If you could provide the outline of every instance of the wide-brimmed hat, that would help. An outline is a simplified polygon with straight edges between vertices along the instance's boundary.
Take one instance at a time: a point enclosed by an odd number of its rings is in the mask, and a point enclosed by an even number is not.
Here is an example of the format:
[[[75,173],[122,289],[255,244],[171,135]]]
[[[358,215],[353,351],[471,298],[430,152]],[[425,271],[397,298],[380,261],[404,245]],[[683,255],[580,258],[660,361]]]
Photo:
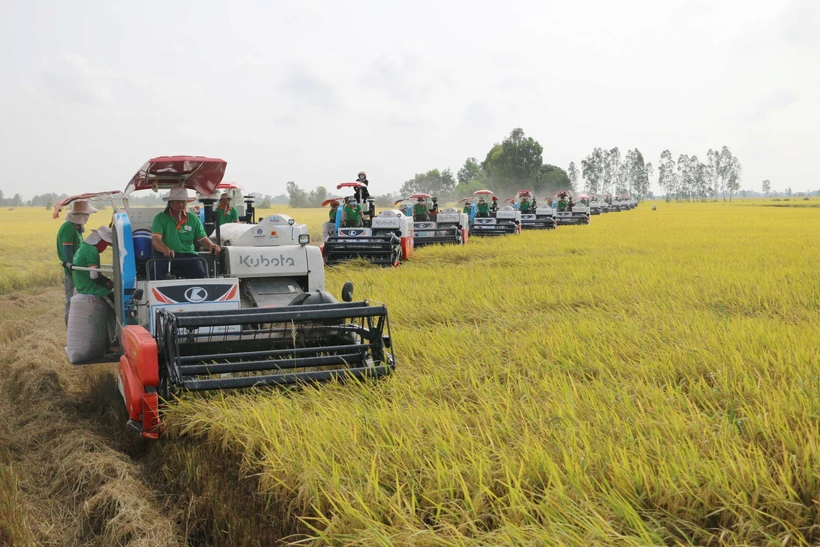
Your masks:
[[[66,216],[66,220],[74,224],[85,225],[89,219],[89,213],[77,213],[69,212]]]
[[[92,231],[90,235],[83,241],[85,242],[94,245],[98,244],[100,241],[104,241],[110,244],[113,242],[113,236],[112,231],[109,227],[105,226],[100,226],[100,227]]]
[[[98,212],[99,210],[91,206],[89,200],[78,200],[73,202],[72,203],[72,209],[69,213],[90,214]]]
[[[189,196],[187,189],[181,186],[171,188],[169,194],[163,197],[163,201],[183,201],[190,202],[195,201],[195,198]]]

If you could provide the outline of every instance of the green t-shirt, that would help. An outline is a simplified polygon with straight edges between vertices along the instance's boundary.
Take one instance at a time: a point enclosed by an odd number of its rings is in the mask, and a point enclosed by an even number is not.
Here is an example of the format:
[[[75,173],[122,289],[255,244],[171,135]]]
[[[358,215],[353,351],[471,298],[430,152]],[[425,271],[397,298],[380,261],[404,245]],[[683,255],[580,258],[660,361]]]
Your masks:
[[[489,205],[486,203],[481,203],[477,204],[477,211],[481,213],[485,213],[489,212]]]
[[[57,251],[57,255],[61,263],[65,262],[64,245],[73,245],[73,252],[77,253],[82,243],[81,231],[73,222],[65,221],[61,226],[58,231],[56,242]],[[68,269],[63,269],[67,273]]]
[[[413,214],[416,215],[427,215],[428,211],[427,207],[423,204],[418,203],[413,205]]]
[[[231,206],[226,214],[223,209],[219,208],[215,209],[215,212],[217,216],[220,226],[227,223],[232,223],[238,221],[238,213],[236,209]]]
[[[568,203],[564,200],[559,200],[557,206],[557,210],[561,211],[565,211],[567,208]]]
[[[90,272],[73,270],[72,275],[74,285],[78,293],[103,297],[107,296],[112,291],[104,286],[99,285],[92,280],[90,276]],[[94,266],[99,267],[100,263],[100,254],[95,246],[87,243],[82,243],[79,250],[75,255],[73,265],[86,268]]]
[[[468,205],[463,208],[463,213],[468,214],[468,215],[471,214],[472,208],[470,205]]]
[[[531,208],[531,203],[527,201],[528,202],[521,202],[520,205],[520,210],[523,212],[528,212]]]
[[[169,212],[163,211],[154,218],[152,225],[152,234],[157,234],[162,236],[162,242],[168,247],[176,253],[191,254],[197,254],[193,242],[206,237],[201,221],[195,214],[187,214],[184,220],[178,224]]]
[[[329,214],[329,220],[332,224],[336,222],[336,217],[338,209],[338,207],[336,208],[331,208]]]
[[[359,221],[361,213],[361,207],[357,204],[352,209],[349,205],[345,205],[343,210],[346,214],[346,218],[347,222],[355,222]]]

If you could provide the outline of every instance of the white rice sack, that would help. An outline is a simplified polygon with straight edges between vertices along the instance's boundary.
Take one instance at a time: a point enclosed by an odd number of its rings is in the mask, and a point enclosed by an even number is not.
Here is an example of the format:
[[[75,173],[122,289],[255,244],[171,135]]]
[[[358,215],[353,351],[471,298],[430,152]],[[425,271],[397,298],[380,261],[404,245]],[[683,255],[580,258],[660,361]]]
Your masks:
[[[100,359],[104,356],[106,348],[107,326],[107,305],[101,298],[91,295],[75,294],[71,300],[67,331],[67,345],[66,350],[71,364],[81,364]]]

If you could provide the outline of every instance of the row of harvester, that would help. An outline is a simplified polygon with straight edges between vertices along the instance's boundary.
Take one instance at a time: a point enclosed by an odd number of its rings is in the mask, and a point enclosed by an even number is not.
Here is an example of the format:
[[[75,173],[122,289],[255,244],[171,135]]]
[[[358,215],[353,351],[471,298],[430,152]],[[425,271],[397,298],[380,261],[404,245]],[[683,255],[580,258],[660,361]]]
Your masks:
[[[322,205],[327,206],[333,201],[339,202],[340,206],[336,215],[335,224],[328,232],[321,248],[326,264],[331,265],[354,258],[363,258],[378,264],[395,266],[412,255],[414,247],[414,226],[413,219],[404,215],[399,209],[388,209],[375,214],[375,200],[371,198],[363,200],[357,189],[366,186],[359,182],[345,182],[337,185],[337,190],[350,189],[355,193],[351,196],[326,200]],[[343,223],[343,209],[352,196],[355,207],[362,209],[359,219],[353,226]]]
[[[413,219],[414,246],[419,247],[431,244],[463,244],[468,241],[470,229],[470,217],[458,209],[449,207],[439,210],[436,197],[423,193],[418,193],[398,200],[393,204]]]
[[[128,199],[134,192],[168,190],[179,185],[202,196],[212,196],[221,183],[226,165],[224,160],[194,156],[155,157],[144,164],[129,181],[125,191],[75,196],[59,201],[54,214],[77,199],[104,199],[117,202],[113,216],[113,272],[116,327],[124,353],[119,358],[117,383],[131,423],[147,438],[157,438],[161,431],[160,406],[180,392],[251,388],[361,378],[376,378],[390,373],[395,366],[386,306],[352,299],[352,283],[344,286],[341,303],[325,291],[323,259],[319,247],[309,245],[308,227],[285,215],[269,215],[252,222],[218,225],[213,214],[213,198],[202,198],[206,230],[223,249],[218,256],[202,253],[192,259],[202,261],[207,276],[200,279],[154,278],[152,266],[164,258],[153,253],[150,237],[152,221],[164,208],[129,207]]]
[[[625,211],[636,208],[638,204],[637,200],[628,194],[621,194],[613,197],[611,194],[605,194],[601,196],[591,195],[590,208],[591,214],[596,215],[604,213]]]
[[[479,190],[474,192],[473,199],[466,198],[461,200],[470,211],[469,216],[470,236],[518,235],[521,231],[521,213],[510,205],[498,206],[498,199],[491,190]]]

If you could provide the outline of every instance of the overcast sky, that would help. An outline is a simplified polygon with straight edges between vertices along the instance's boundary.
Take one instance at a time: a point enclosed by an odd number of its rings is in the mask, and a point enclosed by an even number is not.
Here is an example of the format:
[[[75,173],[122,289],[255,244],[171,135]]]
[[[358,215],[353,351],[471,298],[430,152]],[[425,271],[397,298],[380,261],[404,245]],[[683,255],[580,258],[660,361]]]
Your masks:
[[[289,179],[306,188],[352,180],[360,169],[367,170],[373,194],[395,191],[413,174],[434,168],[458,170],[469,155],[481,159],[516,126],[543,144],[545,161],[565,168],[597,147],[637,148],[655,165],[663,148],[705,159],[707,149],[727,145],[743,164],[743,187],[759,190],[764,178],[778,191],[820,189],[820,61],[820,0],[585,0],[433,1],[393,2],[374,0],[221,1],[0,0],[0,125],[0,159],[4,168],[0,187],[6,195],[122,189],[139,166],[151,156],[185,154],[221,157],[228,162],[227,178],[262,193],[282,194]]]

